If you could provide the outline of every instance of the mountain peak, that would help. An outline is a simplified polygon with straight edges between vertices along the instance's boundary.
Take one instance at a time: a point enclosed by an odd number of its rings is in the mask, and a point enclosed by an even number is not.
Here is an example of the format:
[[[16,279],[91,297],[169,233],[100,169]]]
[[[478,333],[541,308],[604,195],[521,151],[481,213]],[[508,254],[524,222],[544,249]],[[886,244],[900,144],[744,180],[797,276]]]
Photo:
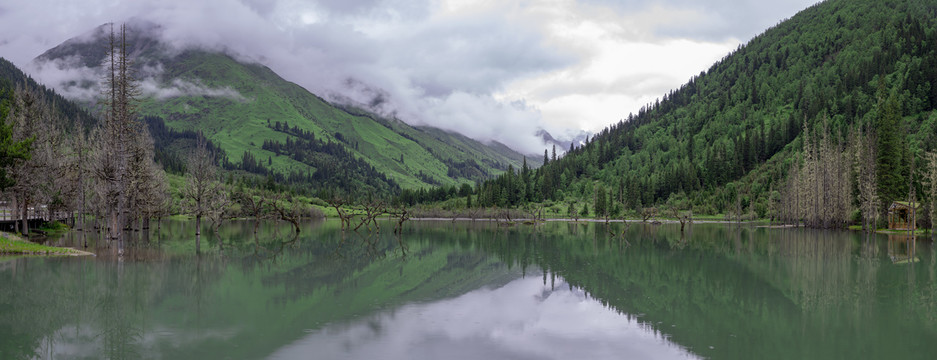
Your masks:
[[[163,29],[153,23],[137,22],[128,25],[126,39],[143,94],[140,115],[163,118],[167,127],[180,131],[200,130],[226,153],[228,158],[249,172],[273,173],[290,178],[322,181],[318,186],[334,186],[375,190],[393,188],[398,184],[403,187],[453,184],[481,179],[500,173],[510,166],[519,167],[524,157],[506,147],[484,144],[466,137],[431,128],[416,127],[364,110],[379,106],[381,93],[375,90],[376,100],[365,106],[335,106],[294,83],[284,79],[267,67],[229,55],[226,51],[196,47],[175,46],[164,40]],[[109,49],[109,23],[45,52],[36,59],[38,78],[55,87],[65,96],[91,103],[100,93],[98,88],[104,72],[102,65]]]
[[[559,139],[555,138],[551,133],[541,128],[536,134],[536,136],[540,137],[548,148],[556,145],[556,147],[558,154],[565,154],[574,143],[577,147],[583,145],[587,139],[592,135],[588,132],[583,130],[570,134],[566,134]]]
[[[38,56],[33,60],[34,64],[43,65],[50,62],[65,60],[72,63],[60,64],[58,66],[95,68],[103,63],[109,49],[109,38],[112,28],[119,43],[119,25],[107,22],[81,35],[72,38]],[[130,57],[136,59],[141,58],[144,54],[156,51],[164,52],[171,49],[159,40],[162,29],[160,25],[144,20],[133,20],[126,24],[126,41],[129,51]]]

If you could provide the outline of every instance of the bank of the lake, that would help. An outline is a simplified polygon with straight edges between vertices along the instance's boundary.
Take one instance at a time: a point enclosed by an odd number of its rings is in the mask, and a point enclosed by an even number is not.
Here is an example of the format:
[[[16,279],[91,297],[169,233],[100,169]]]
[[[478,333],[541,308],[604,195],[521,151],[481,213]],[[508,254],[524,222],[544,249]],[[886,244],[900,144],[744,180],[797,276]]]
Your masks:
[[[89,252],[65,247],[48,246],[34,243],[26,240],[17,235],[0,231],[0,255],[39,255],[62,256],[86,256],[95,254]]]

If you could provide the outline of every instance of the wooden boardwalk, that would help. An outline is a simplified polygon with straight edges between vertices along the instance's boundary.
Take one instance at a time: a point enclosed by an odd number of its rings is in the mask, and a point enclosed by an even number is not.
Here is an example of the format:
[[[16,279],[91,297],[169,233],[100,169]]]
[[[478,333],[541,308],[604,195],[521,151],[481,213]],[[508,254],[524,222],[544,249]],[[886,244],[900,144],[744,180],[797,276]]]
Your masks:
[[[31,229],[36,228],[42,224],[50,220],[50,216],[56,220],[63,221],[70,218],[70,213],[57,213],[51,216],[44,206],[42,206],[37,208],[33,207],[28,208],[28,225]],[[0,231],[13,232],[19,219],[15,219],[13,209],[12,211],[10,202],[6,201],[0,201]]]

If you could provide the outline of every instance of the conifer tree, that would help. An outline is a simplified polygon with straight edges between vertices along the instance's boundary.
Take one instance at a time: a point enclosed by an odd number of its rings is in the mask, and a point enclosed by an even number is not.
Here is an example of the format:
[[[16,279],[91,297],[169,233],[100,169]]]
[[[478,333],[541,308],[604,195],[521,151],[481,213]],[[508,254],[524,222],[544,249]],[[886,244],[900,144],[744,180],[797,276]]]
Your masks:
[[[904,161],[905,149],[902,139],[900,124],[900,111],[897,97],[893,94],[881,102],[879,114],[875,128],[877,136],[877,164],[878,192],[882,198],[881,211],[893,201],[902,199],[907,192],[907,183],[904,179],[906,162]]]
[[[594,206],[595,216],[600,217],[607,215],[607,199],[606,190],[604,185],[600,183],[595,189]]]
[[[6,90],[0,89],[0,192],[15,184],[15,182],[8,173],[8,169],[15,166],[23,161],[28,160],[30,156],[29,151],[32,141],[32,139],[21,140],[17,141],[13,139],[13,135],[12,124],[7,119],[13,98],[13,94],[12,89]]]

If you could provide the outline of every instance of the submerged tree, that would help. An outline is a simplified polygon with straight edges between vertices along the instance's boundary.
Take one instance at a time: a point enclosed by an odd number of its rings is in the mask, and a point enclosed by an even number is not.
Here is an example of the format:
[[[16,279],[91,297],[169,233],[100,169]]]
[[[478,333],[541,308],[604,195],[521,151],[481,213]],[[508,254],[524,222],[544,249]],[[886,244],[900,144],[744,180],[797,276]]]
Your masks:
[[[189,158],[187,164],[186,184],[183,190],[183,196],[185,200],[184,210],[196,217],[196,236],[200,235],[201,220],[203,216],[210,216],[218,211],[222,211],[227,203],[227,195],[224,190],[224,186],[218,179],[218,173],[213,156],[207,148],[205,138],[199,132],[196,148]]]
[[[929,153],[926,154],[928,160],[929,168],[927,181],[930,183],[930,211],[931,233],[936,236],[934,229],[937,228],[937,153]]]
[[[787,221],[803,221],[805,225],[818,228],[842,227],[846,224],[852,205],[851,180],[849,168],[853,161],[851,155],[856,147],[850,147],[843,141],[830,139],[827,119],[824,117],[818,136],[812,134],[805,121],[803,136],[803,157],[801,161],[793,163],[788,176],[788,181],[781,197],[790,204],[784,207]]]
[[[854,132],[852,137],[855,145],[855,160],[854,164],[856,176],[856,186],[858,191],[860,208],[863,224],[863,229],[868,232],[875,232],[876,224],[876,217],[879,206],[879,202],[877,174],[877,141],[873,130],[870,126],[863,135],[858,132]]]
[[[128,193],[130,184],[129,163],[132,142],[136,137],[139,128],[136,122],[136,106],[139,91],[131,70],[131,62],[127,54],[126,29],[122,24],[119,44],[111,27],[109,43],[109,52],[105,60],[107,76],[104,82],[104,96],[100,103],[104,112],[102,121],[95,135],[95,147],[94,176],[97,181],[95,190],[99,203],[99,213],[106,218],[107,238],[118,239],[126,223],[125,217],[129,211]]]
[[[132,191],[128,192],[127,201],[130,216],[126,220],[125,227],[130,228],[137,224],[138,228],[149,229],[149,219],[160,216],[165,210],[166,204],[170,196],[165,173],[160,166],[153,161],[154,144],[146,128],[138,130],[135,135],[135,140],[131,142],[128,153],[127,184]]]

